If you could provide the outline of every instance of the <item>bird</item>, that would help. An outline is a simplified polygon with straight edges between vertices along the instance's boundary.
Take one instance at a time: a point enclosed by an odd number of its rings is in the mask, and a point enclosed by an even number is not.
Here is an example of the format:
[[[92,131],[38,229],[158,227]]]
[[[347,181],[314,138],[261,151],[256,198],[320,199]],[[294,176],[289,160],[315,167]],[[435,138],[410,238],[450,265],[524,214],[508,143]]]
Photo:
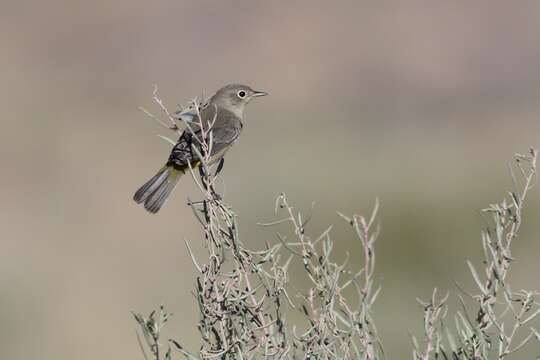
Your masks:
[[[154,214],[160,210],[176,186],[181,177],[190,167],[195,168],[200,165],[199,157],[193,150],[193,146],[198,146],[201,139],[201,123],[204,133],[211,125],[211,149],[209,165],[220,162],[218,172],[223,164],[225,154],[236,141],[242,132],[245,106],[254,98],[268,95],[267,92],[254,90],[249,86],[241,84],[228,84],[219,89],[207,102],[200,107],[200,111],[189,110],[179,111],[173,114],[176,119],[186,121],[191,129],[185,129],[174,146],[165,165],[151,178],[136,191],[132,199],[138,204],[142,204],[147,211]]]

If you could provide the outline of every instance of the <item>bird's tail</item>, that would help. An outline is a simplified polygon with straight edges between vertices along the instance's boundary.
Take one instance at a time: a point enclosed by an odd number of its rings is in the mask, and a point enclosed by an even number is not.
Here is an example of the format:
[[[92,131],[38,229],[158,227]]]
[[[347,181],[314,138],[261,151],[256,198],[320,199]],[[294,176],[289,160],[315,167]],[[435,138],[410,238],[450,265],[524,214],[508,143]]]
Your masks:
[[[133,198],[138,203],[144,203],[144,208],[151,213],[157,213],[177,184],[183,172],[174,168],[171,166],[165,166],[159,170],[158,173],[138,189]]]

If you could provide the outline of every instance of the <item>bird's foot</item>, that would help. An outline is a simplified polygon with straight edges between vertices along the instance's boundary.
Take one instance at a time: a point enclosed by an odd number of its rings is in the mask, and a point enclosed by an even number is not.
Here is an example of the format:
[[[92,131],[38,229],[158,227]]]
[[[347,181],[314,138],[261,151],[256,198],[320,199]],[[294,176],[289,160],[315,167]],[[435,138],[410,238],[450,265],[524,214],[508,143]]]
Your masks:
[[[217,201],[221,201],[223,200],[223,196],[216,192],[215,191],[213,188],[212,191],[213,200]]]

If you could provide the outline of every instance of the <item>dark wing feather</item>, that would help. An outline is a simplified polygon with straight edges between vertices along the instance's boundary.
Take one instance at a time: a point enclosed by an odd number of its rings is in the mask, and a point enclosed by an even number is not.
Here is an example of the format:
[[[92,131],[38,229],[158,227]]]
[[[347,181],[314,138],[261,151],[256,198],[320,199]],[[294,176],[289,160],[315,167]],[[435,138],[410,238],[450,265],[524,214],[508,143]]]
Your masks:
[[[180,137],[178,141],[172,150],[167,163],[167,166],[172,166],[176,169],[183,170],[187,167],[189,162],[193,162],[194,158],[196,158],[196,154],[194,154],[192,147],[193,140],[193,135],[190,130],[185,130]]]

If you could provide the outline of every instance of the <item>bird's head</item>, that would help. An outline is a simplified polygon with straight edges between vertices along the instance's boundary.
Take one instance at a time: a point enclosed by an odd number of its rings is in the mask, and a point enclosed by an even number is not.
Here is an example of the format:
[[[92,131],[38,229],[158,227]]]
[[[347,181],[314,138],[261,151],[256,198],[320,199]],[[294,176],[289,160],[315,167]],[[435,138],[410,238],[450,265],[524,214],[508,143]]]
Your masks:
[[[236,113],[242,114],[245,107],[253,98],[268,95],[267,92],[253,90],[252,88],[246,85],[238,84],[230,84],[221,88],[214,94],[210,100],[210,104],[222,107],[230,110]]]

